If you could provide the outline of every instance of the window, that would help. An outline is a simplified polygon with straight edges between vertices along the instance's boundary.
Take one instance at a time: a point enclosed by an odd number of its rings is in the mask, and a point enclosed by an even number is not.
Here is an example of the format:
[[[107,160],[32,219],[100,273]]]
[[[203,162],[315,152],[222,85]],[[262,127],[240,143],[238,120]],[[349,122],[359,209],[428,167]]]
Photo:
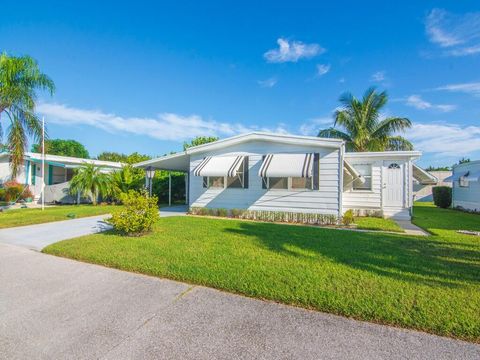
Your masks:
[[[246,167],[245,161],[245,157],[237,172],[237,175],[233,177],[227,177],[226,179],[227,188],[244,188],[245,186],[245,175],[249,176],[247,175],[249,174],[245,174],[245,165]]]
[[[459,187],[469,187],[469,183],[468,179],[464,176],[461,176],[459,179]]]
[[[218,177],[208,177],[208,187],[211,188],[223,188],[224,186],[224,177],[220,176],[216,176]]]
[[[271,177],[269,178],[268,179],[268,188],[271,189],[288,189],[288,178],[286,177]]]
[[[388,167],[388,169],[400,169],[400,165],[396,163],[391,163]]]
[[[372,190],[372,166],[369,164],[360,164],[356,165],[352,165],[359,174],[360,174],[364,181],[363,182],[358,179],[353,182],[353,190]]]
[[[237,188],[239,189],[248,188],[248,157],[244,157],[244,158],[237,172],[237,176],[203,176],[203,188]]]
[[[291,188],[294,189],[312,189],[312,179],[311,177],[307,178],[297,177],[292,177],[291,180]]]
[[[295,190],[303,190],[307,189],[312,190],[312,178],[292,177],[270,177],[265,179],[267,186],[268,189],[272,189]]]

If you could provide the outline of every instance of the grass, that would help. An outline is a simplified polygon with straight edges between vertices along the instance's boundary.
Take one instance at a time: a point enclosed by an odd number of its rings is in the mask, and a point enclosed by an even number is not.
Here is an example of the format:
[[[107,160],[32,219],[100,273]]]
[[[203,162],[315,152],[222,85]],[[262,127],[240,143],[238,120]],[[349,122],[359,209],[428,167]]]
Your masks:
[[[56,206],[46,207],[43,212],[40,208],[18,209],[11,209],[0,213],[0,229],[5,228],[28,225],[64,220],[68,220],[67,215],[74,214],[76,218],[99,215],[109,213],[116,207],[113,205],[100,205],[96,206],[88,205],[63,205],[61,206]]]
[[[404,232],[404,230],[394,221],[390,219],[386,219],[374,217],[355,217],[355,223],[358,229],[369,230],[374,230],[394,232]]]
[[[160,219],[152,233],[140,238],[121,237],[112,231],[57,243],[46,248],[43,252],[130,271],[208,286],[253,297],[272,300],[373,322],[415,329],[476,342],[480,342],[480,247],[478,238],[454,234],[454,228],[480,229],[480,221],[473,221],[469,214],[447,212],[431,207],[416,208],[416,223],[439,235],[428,237],[414,237],[398,234],[358,232],[297,226],[192,217],[174,217]],[[443,220],[455,216],[455,220]]]

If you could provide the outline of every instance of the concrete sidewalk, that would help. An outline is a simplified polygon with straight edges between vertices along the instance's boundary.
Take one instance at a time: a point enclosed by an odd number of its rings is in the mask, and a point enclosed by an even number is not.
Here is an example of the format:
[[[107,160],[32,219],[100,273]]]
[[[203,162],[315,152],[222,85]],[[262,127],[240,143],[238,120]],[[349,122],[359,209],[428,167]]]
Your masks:
[[[341,317],[238,296],[203,287],[129,273],[42,254],[19,247],[0,244],[0,359],[61,359],[65,358],[88,359],[349,359],[480,359],[480,346],[473,344],[418,332],[361,322]]]
[[[0,243],[10,244],[20,246],[39,251],[46,246],[59,241],[104,231],[113,228],[103,220],[111,216],[107,214],[98,216],[90,217],[39,224],[10,228],[0,229]]]
[[[421,228],[412,223],[410,220],[395,220],[395,222],[406,232],[404,233],[408,235],[421,236],[429,236],[430,234]]]

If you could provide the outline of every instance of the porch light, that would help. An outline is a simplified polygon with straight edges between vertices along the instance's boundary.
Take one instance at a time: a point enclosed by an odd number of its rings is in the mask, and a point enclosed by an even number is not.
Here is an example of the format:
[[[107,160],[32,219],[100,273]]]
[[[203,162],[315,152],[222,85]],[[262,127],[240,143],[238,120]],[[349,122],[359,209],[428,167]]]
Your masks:
[[[146,175],[148,179],[153,179],[155,175],[155,169],[153,167],[150,167],[146,168]]]

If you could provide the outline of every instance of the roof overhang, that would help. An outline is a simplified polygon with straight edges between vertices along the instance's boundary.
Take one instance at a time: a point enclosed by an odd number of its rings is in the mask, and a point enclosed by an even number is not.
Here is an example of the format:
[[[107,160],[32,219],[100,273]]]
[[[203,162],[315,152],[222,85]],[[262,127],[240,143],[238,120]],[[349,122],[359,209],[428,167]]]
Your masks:
[[[214,142],[192,147],[186,150],[187,153],[192,154],[216,150],[243,143],[253,141],[259,141],[279,143],[289,145],[316,146],[330,148],[339,148],[343,146],[344,141],[339,139],[335,139],[315,137],[292,135],[267,133],[261,132],[253,132],[251,133],[243,134],[220,140]]]
[[[414,164],[413,165],[413,178],[419,183],[423,185],[434,185],[438,183],[438,178],[434,176],[418,166]]]
[[[364,158],[383,158],[387,159],[402,158],[407,158],[412,160],[417,159],[423,154],[419,151],[384,151],[382,152],[345,152],[344,157],[349,159]]]
[[[184,172],[188,172],[190,164],[190,155],[186,151],[182,151],[184,152],[173,154],[167,155],[135,164],[134,167],[142,168],[144,169],[151,168],[160,170],[164,170]]]

